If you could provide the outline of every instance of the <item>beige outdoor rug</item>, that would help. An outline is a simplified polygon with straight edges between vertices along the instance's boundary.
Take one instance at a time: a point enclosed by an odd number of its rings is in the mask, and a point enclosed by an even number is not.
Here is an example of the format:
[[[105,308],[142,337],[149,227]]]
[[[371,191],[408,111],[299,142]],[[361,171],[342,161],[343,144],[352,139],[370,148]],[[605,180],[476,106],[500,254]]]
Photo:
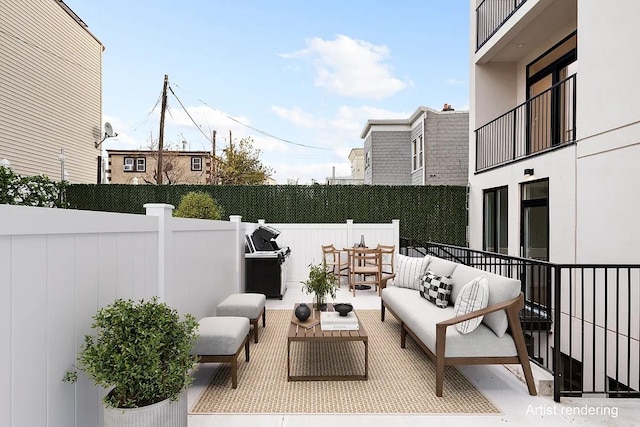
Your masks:
[[[244,362],[244,352],[239,360],[238,389],[231,389],[230,367],[219,364],[210,383],[191,410],[191,413],[344,413],[416,414],[461,413],[499,413],[498,409],[461,374],[454,367],[446,367],[444,383],[444,397],[435,397],[435,365],[408,337],[406,349],[400,349],[400,325],[392,315],[387,314],[385,322],[380,322],[380,310],[357,310],[369,338],[369,381],[319,381],[287,382],[287,334],[292,312],[288,310],[268,310],[266,328],[260,328],[259,344],[251,343],[249,363]],[[364,346],[362,342],[339,343],[303,343],[293,342],[292,347],[292,375],[343,374],[364,374]]]

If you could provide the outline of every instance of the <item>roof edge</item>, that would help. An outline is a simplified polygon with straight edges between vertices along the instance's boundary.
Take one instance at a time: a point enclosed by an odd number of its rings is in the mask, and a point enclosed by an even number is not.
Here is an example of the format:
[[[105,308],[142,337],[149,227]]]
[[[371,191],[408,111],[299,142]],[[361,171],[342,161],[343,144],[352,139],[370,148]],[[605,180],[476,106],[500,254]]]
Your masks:
[[[101,41],[90,31],[89,32],[88,25],[62,0],[55,0],[58,5],[70,16],[95,40],[102,46],[102,50],[105,51],[105,47]]]

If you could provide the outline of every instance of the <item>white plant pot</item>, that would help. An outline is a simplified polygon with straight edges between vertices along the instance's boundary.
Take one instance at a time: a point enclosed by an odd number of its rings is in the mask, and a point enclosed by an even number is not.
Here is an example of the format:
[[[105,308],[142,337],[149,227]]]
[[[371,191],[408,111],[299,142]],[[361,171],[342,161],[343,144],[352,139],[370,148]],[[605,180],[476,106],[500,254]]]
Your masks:
[[[175,402],[168,399],[162,401],[145,407],[128,409],[104,407],[104,427],[155,427],[159,426],[168,427],[187,427],[188,409],[187,393],[185,389]]]

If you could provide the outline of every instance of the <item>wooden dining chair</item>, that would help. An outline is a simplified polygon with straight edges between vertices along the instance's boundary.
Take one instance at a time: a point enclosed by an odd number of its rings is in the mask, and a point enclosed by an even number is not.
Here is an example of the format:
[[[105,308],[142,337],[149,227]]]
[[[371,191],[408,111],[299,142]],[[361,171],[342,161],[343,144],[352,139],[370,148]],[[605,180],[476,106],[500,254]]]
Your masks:
[[[382,256],[381,249],[372,249],[354,248],[349,250],[349,287],[355,297],[355,290],[360,286],[374,286],[379,295],[381,292],[382,264],[381,260]]]
[[[348,263],[348,257],[343,255],[343,251],[335,248],[333,244],[328,245],[321,245],[322,249],[324,263],[327,267],[328,270],[332,271],[338,282],[338,286],[340,286],[341,277],[348,277],[349,264]]]
[[[382,274],[394,274],[395,245],[386,245],[378,244],[376,249],[380,249],[382,254]]]

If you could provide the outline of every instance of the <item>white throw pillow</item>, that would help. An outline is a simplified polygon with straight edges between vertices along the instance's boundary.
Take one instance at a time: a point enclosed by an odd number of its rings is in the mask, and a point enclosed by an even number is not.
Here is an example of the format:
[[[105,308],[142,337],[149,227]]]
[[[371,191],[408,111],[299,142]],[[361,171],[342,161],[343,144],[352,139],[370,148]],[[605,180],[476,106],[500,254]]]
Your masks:
[[[485,273],[464,285],[456,299],[454,307],[454,312],[455,316],[460,316],[475,311],[480,310],[487,307],[489,298],[489,293],[488,280]],[[467,334],[474,331],[481,323],[484,316],[481,316],[456,324],[457,330],[462,334]]]
[[[421,279],[425,274],[430,259],[426,257],[411,257],[399,254],[397,256],[397,262],[396,275],[393,283],[395,286],[413,289],[420,290]]]

